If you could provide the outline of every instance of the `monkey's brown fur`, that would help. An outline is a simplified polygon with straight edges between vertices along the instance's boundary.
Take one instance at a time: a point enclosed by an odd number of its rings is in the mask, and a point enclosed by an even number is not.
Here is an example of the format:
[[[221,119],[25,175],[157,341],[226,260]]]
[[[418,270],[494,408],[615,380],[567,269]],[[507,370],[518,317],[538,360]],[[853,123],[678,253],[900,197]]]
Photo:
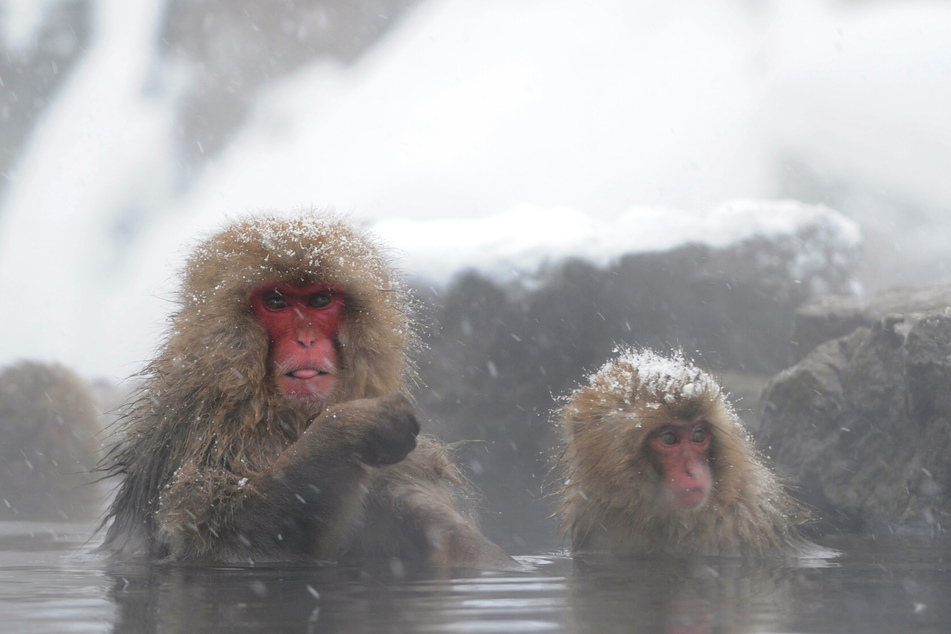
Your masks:
[[[575,390],[556,414],[566,444],[561,458],[564,480],[560,512],[562,532],[569,534],[573,553],[607,551],[621,554],[662,555],[704,554],[826,556],[832,554],[800,537],[797,527],[809,517],[784,490],[753,447],[748,433],[712,377],[685,360],[681,353],[668,359],[650,351],[624,350],[589,378],[589,384]],[[677,509],[658,504],[657,495],[662,479],[653,465],[646,440],[654,430],[675,419],[692,420],[701,415],[710,425],[712,435],[709,458],[713,479],[712,490],[706,503],[698,509]]]
[[[105,522],[111,521],[103,546],[121,556],[224,561],[398,557],[448,565],[480,565],[512,562],[458,511],[457,497],[468,493],[458,470],[439,443],[423,436],[406,459],[394,465],[412,448],[417,425],[406,397],[388,396],[404,392],[414,374],[409,355],[418,349],[408,296],[373,243],[358,230],[334,217],[305,211],[295,216],[264,215],[239,222],[201,244],[187,263],[177,312],[172,315],[164,347],[143,372],[144,385],[125,415],[121,439],[103,464],[109,473],[125,476]],[[344,289],[346,315],[336,343],[338,372],[332,394],[321,405],[297,401],[280,394],[269,371],[269,334],[254,318],[248,298],[251,290],[264,282],[302,286],[327,283]],[[471,551],[448,548],[445,535],[465,535]]]
[[[58,520],[95,517],[101,510],[102,498],[97,487],[92,486],[90,473],[98,460],[99,413],[90,389],[76,374],[62,366],[24,360],[0,371],[0,499],[0,519]]]

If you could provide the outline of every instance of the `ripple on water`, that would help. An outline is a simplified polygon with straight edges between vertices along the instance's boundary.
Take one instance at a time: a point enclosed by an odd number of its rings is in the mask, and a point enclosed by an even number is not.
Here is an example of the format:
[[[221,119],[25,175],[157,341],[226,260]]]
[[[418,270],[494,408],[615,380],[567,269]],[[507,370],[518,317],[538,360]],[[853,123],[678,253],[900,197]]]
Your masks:
[[[808,567],[781,562],[722,558],[682,561],[597,557],[574,560],[559,554],[519,558],[526,571],[498,573],[463,571],[402,574],[328,566],[266,566],[110,565],[91,552],[91,526],[0,522],[0,609],[4,631],[54,632],[151,631],[335,631],[361,633],[404,631],[441,632],[647,632],[686,628],[698,631],[781,631],[945,632],[951,620],[951,539],[909,541],[843,537],[833,545],[845,554],[825,567]]]

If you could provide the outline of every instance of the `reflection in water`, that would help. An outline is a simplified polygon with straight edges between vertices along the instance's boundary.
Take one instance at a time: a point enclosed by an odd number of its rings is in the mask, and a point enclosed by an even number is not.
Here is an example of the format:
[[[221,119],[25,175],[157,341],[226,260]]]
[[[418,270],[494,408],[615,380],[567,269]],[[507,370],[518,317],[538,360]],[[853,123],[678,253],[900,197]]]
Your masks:
[[[414,575],[403,577],[384,570],[364,571],[352,568],[301,566],[238,568],[211,568],[177,565],[169,566],[138,565],[112,568],[113,585],[110,594],[118,606],[115,632],[159,631],[164,632],[189,632],[197,630],[247,631],[267,630],[373,632],[400,631],[461,631],[504,632],[560,630],[558,597],[563,593],[564,579],[536,575],[502,576],[479,573],[467,575]]]
[[[179,565],[109,564],[90,551],[89,526],[0,522],[0,609],[4,631],[59,632],[183,632],[206,631],[381,632],[657,632],[679,633],[773,631],[946,631],[951,619],[951,540],[916,543],[849,538],[832,545],[846,554],[818,569],[776,561],[713,558],[685,560],[598,557],[570,558],[558,555],[520,558],[529,570],[519,573],[447,572],[396,574],[392,571],[323,566],[212,567]]]
[[[774,561],[709,557],[687,560],[630,558],[603,557],[575,559],[574,573],[568,583],[567,591],[572,611],[573,630],[584,632],[646,632],[695,633],[727,631],[768,631],[783,628],[795,620],[798,606],[811,600],[812,586],[809,581],[809,570]]]

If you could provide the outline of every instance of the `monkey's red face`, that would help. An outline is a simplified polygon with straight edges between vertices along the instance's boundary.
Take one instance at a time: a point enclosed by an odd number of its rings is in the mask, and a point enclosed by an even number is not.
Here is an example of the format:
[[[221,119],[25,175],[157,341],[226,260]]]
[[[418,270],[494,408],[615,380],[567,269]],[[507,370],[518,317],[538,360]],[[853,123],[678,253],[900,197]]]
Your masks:
[[[700,508],[706,502],[712,483],[712,476],[709,461],[710,439],[710,425],[701,419],[693,421],[675,420],[655,430],[648,438],[648,446],[654,458],[655,465],[663,483],[663,496],[673,509],[689,509]]]
[[[278,388],[287,396],[308,401],[319,402],[325,399],[334,388],[337,369],[337,334],[344,321],[345,296],[341,290],[327,285],[300,287],[278,284],[267,284],[254,289],[249,297],[255,318],[267,329],[271,339],[270,347],[271,365]]]

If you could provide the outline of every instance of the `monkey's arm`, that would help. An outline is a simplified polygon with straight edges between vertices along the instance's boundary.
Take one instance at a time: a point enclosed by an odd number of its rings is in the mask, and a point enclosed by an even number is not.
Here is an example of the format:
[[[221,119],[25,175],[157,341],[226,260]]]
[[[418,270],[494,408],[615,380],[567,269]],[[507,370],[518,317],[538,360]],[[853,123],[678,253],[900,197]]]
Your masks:
[[[372,399],[355,400],[329,408],[316,419],[293,445],[287,448],[267,471],[254,478],[239,479],[232,473],[209,470],[197,477],[193,473],[178,479],[181,488],[172,487],[163,497],[163,510],[158,517],[160,534],[168,545],[169,554],[176,559],[211,559],[229,561],[272,559],[280,560],[333,557],[365,494],[369,471],[365,466],[382,466],[400,461],[413,449],[419,426],[408,400],[401,394]]]
[[[380,470],[373,483],[367,513],[368,530],[363,533],[363,538],[380,531],[380,536],[371,538],[386,540],[387,536],[400,535],[403,542],[394,553],[392,539],[382,545],[362,544],[365,550],[386,552],[389,556],[413,560],[439,567],[468,567],[488,569],[519,569],[519,565],[497,545],[484,536],[473,521],[460,508],[459,495],[468,492],[468,487],[458,469],[447,455],[444,447],[434,439],[422,436],[417,448],[402,462]]]

